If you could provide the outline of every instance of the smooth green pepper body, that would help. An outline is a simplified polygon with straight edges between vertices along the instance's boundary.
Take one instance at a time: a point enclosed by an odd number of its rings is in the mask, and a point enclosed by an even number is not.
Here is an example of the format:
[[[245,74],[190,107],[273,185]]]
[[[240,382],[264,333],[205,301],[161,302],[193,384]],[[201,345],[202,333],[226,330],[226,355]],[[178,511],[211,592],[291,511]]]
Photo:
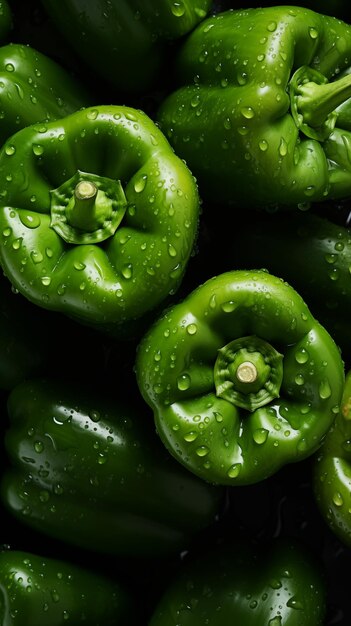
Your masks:
[[[351,501],[351,372],[348,371],[345,384],[341,406],[341,410],[328,434],[322,447],[315,457],[313,468],[313,487],[317,504],[324,520],[334,534],[347,546],[351,547],[351,521],[350,517]]]
[[[181,302],[168,309],[151,327],[139,344],[136,361],[137,380],[142,394],[153,410],[157,430],[166,447],[187,468],[209,482],[232,485],[241,485],[259,482],[279,470],[285,464],[306,458],[319,448],[339,409],[344,379],[343,365],[338,348],[328,332],[317,322],[300,296],[291,286],[266,271],[228,271],[210,279],[193,291]]]
[[[177,64],[180,86],[162,102],[158,114],[158,122],[179,155],[184,158],[197,179],[204,199],[248,208],[304,205],[329,198],[348,197],[351,191],[348,153],[351,134],[338,125],[337,108],[351,96],[351,77],[339,78],[339,74],[349,66],[351,51],[351,27],[331,16],[325,16],[301,7],[287,6],[273,6],[243,10],[229,10],[205,19],[188,37],[181,48]]]
[[[181,159],[177,157],[161,132],[150,118],[143,112],[125,106],[100,106],[79,111],[56,122],[28,127],[18,132],[7,141],[0,154],[1,199],[0,214],[0,260],[5,273],[16,288],[32,302],[45,308],[62,312],[83,323],[123,335],[128,324],[136,323],[174,293],[181,281],[196,238],[199,212],[199,197],[194,177]]]
[[[326,590],[324,581],[315,558],[302,543],[282,539],[270,542],[264,547],[251,544],[247,541],[221,544],[216,548],[189,559],[176,574],[161,597],[148,626],[226,626],[230,624],[244,626],[322,626],[326,611]]]
[[[129,594],[123,587],[102,575],[71,563],[52,558],[42,557],[29,552],[5,550],[0,553],[0,626],[56,626],[85,624],[85,626],[100,626],[135,625],[135,606]]]
[[[0,48],[0,141],[1,145],[13,134],[24,127],[37,122],[45,122],[63,117],[85,106],[90,102],[87,90],[60,65],[47,56],[27,45],[12,43]]]
[[[221,506],[222,491],[205,484],[186,471],[168,455],[150,427],[149,419],[132,400],[121,402],[119,398],[111,400],[102,397],[101,389],[95,393],[58,382],[37,380],[24,382],[11,391],[8,404],[10,426],[5,436],[5,445],[12,466],[5,472],[2,487],[2,496],[5,506],[23,522],[45,534],[93,552],[128,556],[153,557],[168,556],[183,548],[194,534],[212,523]]]
[[[194,28],[207,14],[211,5],[211,0],[182,0],[178,3],[171,0],[152,0],[148,2],[141,0],[114,0],[108,3],[100,0],[92,4],[89,0],[65,0],[59,3],[54,0],[42,0],[43,6],[63,36],[82,59],[110,84],[121,92],[136,93],[140,94],[155,84],[160,75],[167,72],[166,58],[171,52],[170,43],[182,38]]]

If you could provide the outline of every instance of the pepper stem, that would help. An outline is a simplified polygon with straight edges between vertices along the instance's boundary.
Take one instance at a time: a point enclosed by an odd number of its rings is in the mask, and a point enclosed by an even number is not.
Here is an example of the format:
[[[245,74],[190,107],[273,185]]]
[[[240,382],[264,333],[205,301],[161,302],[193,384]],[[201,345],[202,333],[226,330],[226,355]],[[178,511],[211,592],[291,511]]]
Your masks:
[[[81,180],[77,184],[74,191],[74,203],[70,211],[69,220],[70,224],[76,228],[85,229],[88,224],[95,219],[95,206],[98,189],[96,185],[93,182],[85,180]]]
[[[248,361],[243,361],[238,367],[236,371],[236,376],[238,380],[242,383],[252,383],[256,381],[258,376],[258,372],[256,366],[252,362]]]
[[[297,91],[297,105],[298,111],[303,117],[305,122],[314,127],[320,127],[326,120],[329,114],[333,112],[341,104],[351,97],[351,75],[345,75],[344,77],[333,82],[321,84],[311,81],[300,85]]]
[[[351,74],[346,74],[337,80],[329,82],[326,76],[325,76],[318,71],[308,66],[300,66],[293,75],[289,84],[291,112],[293,118],[298,129],[308,137],[320,141],[325,141],[331,134],[335,126],[338,115],[338,107],[348,100],[351,96]]]

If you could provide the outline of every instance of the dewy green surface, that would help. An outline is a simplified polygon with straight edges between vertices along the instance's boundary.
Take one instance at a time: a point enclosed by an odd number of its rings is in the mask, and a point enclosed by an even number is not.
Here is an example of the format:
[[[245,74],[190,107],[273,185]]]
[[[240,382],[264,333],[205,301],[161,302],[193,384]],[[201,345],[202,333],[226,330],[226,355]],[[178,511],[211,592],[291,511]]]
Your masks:
[[[165,137],[150,118],[142,111],[122,106],[101,106],[81,110],[55,122],[30,126],[13,135],[4,145],[0,154],[0,176],[2,181],[0,207],[0,229],[1,233],[0,262],[11,283],[26,297],[39,306],[65,313],[79,321],[107,330],[124,332],[125,326],[153,310],[176,291],[183,277],[197,234],[199,211],[199,197],[196,182],[187,166],[173,151]],[[99,188],[95,205],[95,217],[88,220],[86,204],[79,204],[84,217],[77,222],[77,209],[72,214],[74,187],[82,177],[87,182],[95,182]]]
[[[287,283],[263,270],[238,271],[217,275],[198,287],[183,300],[167,310],[153,325],[142,339],[138,347],[136,362],[137,381],[143,397],[153,410],[157,431],[171,454],[188,469],[209,482],[231,485],[251,484],[269,477],[287,463],[301,460],[309,456],[319,448],[339,409],[344,381],[344,370],[340,352],[332,338],[313,316],[299,294]],[[249,379],[239,382],[243,347],[245,368],[249,370]],[[257,374],[252,380],[253,369]]]
[[[198,181],[205,199],[247,208],[307,205],[313,202],[350,196],[351,191],[349,153],[351,133],[340,125],[336,109],[351,98],[351,77],[339,75],[348,67],[351,54],[351,26],[341,21],[298,6],[273,6],[225,11],[203,20],[183,43],[176,65],[177,87],[159,104],[158,119],[161,127],[179,155],[185,159]]]

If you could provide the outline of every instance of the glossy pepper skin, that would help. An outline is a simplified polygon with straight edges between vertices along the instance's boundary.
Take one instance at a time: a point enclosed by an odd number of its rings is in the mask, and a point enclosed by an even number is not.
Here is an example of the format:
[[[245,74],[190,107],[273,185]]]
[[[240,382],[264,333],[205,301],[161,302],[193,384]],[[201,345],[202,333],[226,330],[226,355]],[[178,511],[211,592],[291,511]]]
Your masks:
[[[278,539],[261,546],[249,541],[225,543],[185,562],[164,592],[149,622],[149,626],[225,626],[230,624],[242,626],[323,626],[326,609],[326,590],[324,581],[314,556],[306,547],[295,540]]]
[[[132,599],[128,592],[120,585],[100,574],[68,562],[22,551],[4,550],[0,553],[0,626],[65,626],[83,624],[87,626],[131,626],[136,624]]]
[[[351,371],[347,371],[345,384],[341,406],[341,410],[327,436],[323,445],[314,458],[313,471],[313,488],[317,504],[324,520],[334,534],[347,546],[351,547],[351,521],[350,517],[351,499]]]
[[[205,480],[216,484],[245,485],[258,482],[277,472],[285,464],[306,458],[319,448],[338,411],[344,380],[344,369],[339,350],[329,334],[312,315],[301,297],[290,285],[264,271],[242,271],[236,270],[215,276],[198,287],[183,300],[167,310],[152,326],[139,343],[136,361],[137,381],[143,397],[153,410],[157,430],[164,444],[174,457],[191,471]]]
[[[1,145],[13,134],[26,126],[38,122],[52,121],[68,115],[90,103],[90,97],[85,87],[67,71],[52,59],[28,45],[13,43],[0,47],[0,141]]]
[[[212,4],[211,0],[182,0],[178,3],[171,0],[152,0],[148,2],[141,0],[113,0],[109,2],[99,0],[93,4],[88,0],[65,0],[59,3],[54,0],[41,0],[46,11],[62,35],[84,62],[88,65],[111,86],[130,94],[141,94],[153,86],[163,72],[167,72],[166,60],[171,51],[171,44],[189,33],[207,14]]]
[[[204,199],[244,208],[293,206],[349,196],[351,191],[348,150],[351,134],[338,125],[337,108],[351,96],[351,76],[339,78],[339,73],[349,66],[351,51],[351,26],[335,18],[319,14],[306,8],[290,6],[273,6],[224,11],[206,19],[188,36],[181,48],[176,67],[180,85],[162,102],[157,115],[161,127],[179,155],[184,158],[197,179]]]
[[[157,307],[177,289],[181,281],[196,238],[199,212],[199,198],[196,182],[186,165],[173,151],[165,137],[150,118],[141,111],[122,106],[91,107],[45,125],[34,125],[18,132],[7,141],[0,154],[1,203],[0,208],[0,262],[11,283],[26,297],[39,306],[64,313],[82,323],[125,336],[132,332],[128,327],[138,324],[142,317]]]
[[[232,235],[224,233],[215,262],[222,268],[252,269],[261,267],[289,282],[305,300],[312,312],[325,327],[342,350],[346,359],[351,342],[351,331],[348,312],[351,306],[351,287],[350,278],[351,256],[351,228],[332,222],[332,210],[330,218],[308,211],[292,211],[288,214],[280,211],[272,213],[252,211],[241,217],[240,226]],[[220,234],[215,230],[210,231],[214,239]]]
[[[11,465],[5,473],[2,485],[2,496],[5,507],[24,523],[45,534],[96,553],[158,558],[172,555],[184,547],[193,535],[212,523],[220,509],[223,492],[203,483],[185,470],[167,454],[155,435],[148,418],[133,401],[123,402],[114,394],[114,399],[108,400],[102,394],[101,389],[94,394],[73,384],[38,379],[24,382],[10,392],[8,403],[10,425],[5,437],[5,444]]]

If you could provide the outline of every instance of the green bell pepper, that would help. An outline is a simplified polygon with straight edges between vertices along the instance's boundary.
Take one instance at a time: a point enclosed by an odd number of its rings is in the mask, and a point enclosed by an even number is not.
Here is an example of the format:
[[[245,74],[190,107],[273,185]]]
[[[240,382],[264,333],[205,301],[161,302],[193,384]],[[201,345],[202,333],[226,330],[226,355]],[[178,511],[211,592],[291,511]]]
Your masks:
[[[88,104],[90,98],[85,87],[80,83],[55,61],[30,46],[16,43],[11,43],[5,46],[0,47],[0,141],[1,145],[14,133],[31,124],[38,122],[52,121],[70,114]]]
[[[7,510],[24,523],[44,534],[95,553],[125,556],[160,557],[172,555],[185,547],[192,536],[212,523],[220,510],[223,492],[201,481],[185,470],[170,457],[158,440],[146,416],[144,403],[121,402],[119,398],[108,400],[104,385],[93,394],[86,386],[38,379],[24,382],[12,390],[8,399],[9,427],[5,435],[5,444],[10,463],[4,473],[2,484],[2,500]]]
[[[351,329],[349,319],[349,311],[351,307],[351,289],[350,278],[351,256],[351,228],[337,224],[327,217],[311,212],[291,211],[288,216],[282,211],[272,213],[251,211],[240,217],[240,226],[232,233],[222,233],[211,218],[211,236],[215,242],[217,237],[221,235],[221,244],[218,248],[215,259],[208,269],[213,272],[213,262],[224,270],[234,267],[238,269],[253,269],[261,267],[289,282],[304,299],[312,312],[333,337],[342,350],[346,360],[351,344]],[[331,206],[331,213],[337,214],[335,208]]]
[[[176,67],[181,85],[163,100],[157,114],[159,124],[178,154],[184,159],[197,179],[204,199],[242,207],[287,207],[351,196],[349,149],[351,134],[340,126],[336,109],[351,97],[351,76],[338,77],[351,63],[351,26],[331,16],[325,16],[305,8],[290,5],[222,12],[206,19],[190,34],[182,45]]]
[[[12,13],[8,3],[6,0],[0,0],[0,42],[4,41],[9,34],[11,30],[12,26]]]
[[[129,592],[120,585],[100,574],[71,563],[54,558],[42,557],[28,552],[12,550],[1,550],[0,555],[0,626],[56,626],[85,624],[85,626],[111,626],[136,624],[135,617],[135,605]]]
[[[264,546],[247,541],[239,542],[228,542],[185,561],[165,590],[160,599],[149,622],[149,626],[225,626],[230,624],[244,626],[323,626],[326,612],[326,585],[316,557],[307,547],[295,540],[271,540]]]
[[[64,0],[59,3],[55,0],[41,0],[43,6],[60,33],[82,60],[111,86],[122,92],[141,94],[156,84],[160,77],[168,73],[168,58],[172,51],[172,44],[186,35],[206,16],[212,4],[212,0],[148,0],[112,0],[108,2],[101,0],[93,3],[88,0]]]
[[[179,287],[198,232],[199,198],[195,179],[183,161],[175,154],[164,136],[151,119],[141,111],[122,106],[101,106],[76,112],[62,119],[43,125],[34,125],[21,130],[7,141],[0,154],[1,203],[0,208],[0,262],[11,283],[26,297],[39,306],[64,313],[82,323],[124,336],[134,332],[137,325]]]
[[[341,407],[341,410],[337,417],[333,426],[328,433],[323,445],[314,458],[313,471],[313,488],[318,507],[324,521],[331,530],[346,546],[351,547],[351,420],[351,370],[347,372]]]
[[[312,315],[304,301],[291,286],[265,271],[237,271],[222,273],[211,278],[165,312],[150,328],[138,345],[135,367],[138,385],[145,400],[153,410],[157,431],[170,453],[190,471],[212,484],[245,485],[261,481],[276,472],[287,463],[299,461],[309,456],[319,448],[339,409],[344,380],[344,369],[339,350],[329,334]]]

